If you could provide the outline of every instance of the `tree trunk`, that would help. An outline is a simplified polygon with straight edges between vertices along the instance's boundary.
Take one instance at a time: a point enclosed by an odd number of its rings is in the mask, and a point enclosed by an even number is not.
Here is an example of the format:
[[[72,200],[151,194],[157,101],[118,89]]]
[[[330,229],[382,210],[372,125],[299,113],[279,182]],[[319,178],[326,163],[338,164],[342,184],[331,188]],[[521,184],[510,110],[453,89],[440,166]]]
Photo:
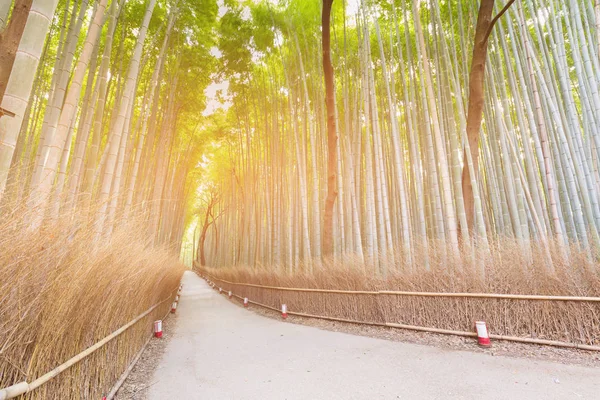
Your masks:
[[[492,20],[492,16],[495,0],[481,0],[476,27],[469,80],[469,96],[466,131],[471,153],[472,169],[477,175],[479,162],[479,136],[482,119],[484,103],[484,90],[485,66],[487,58],[487,51],[490,33],[495,23],[515,0],[509,0],[503,10]],[[468,228],[471,233],[473,229],[474,213],[474,198],[468,164],[464,162],[462,178],[463,195]],[[465,149],[464,160],[467,160]]]
[[[323,249],[323,255],[330,256],[333,252],[333,215],[335,202],[337,195],[336,173],[337,163],[337,141],[335,111],[334,86],[333,65],[332,67],[330,52],[330,17],[333,0],[323,0],[322,21],[322,42],[323,66],[326,95],[325,99],[327,112],[327,193],[325,204]]]
[[[206,266],[205,249],[205,243],[207,232],[210,226],[214,222],[213,209],[217,200],[212,194],[207,206],[207,210],[206,211],[201,234],[199,238],[198,245],[199,257],[201,266]],[[208,220],[213,217],[212,221]]]
[[[20,43],[15,58],[12,71],[2,101],[2,108],[10,110],[15,113],[15,117],[9,118],[0,118],[0,199],[3,194],[9,169],[25,111],[30,98],[31,92],[44,43],[58,0],[35,0],[31,8],[23,34],[23,39]]]
[[[485,67],[487,56],[488,39],[486,34],[490,26],[495,0],[481,0],[477,21],[472,58],[469,85],[469,96],[466,131],[471,153],[471,157],[473,164],[473,171],[477,174],[479,162],[479,133],[482,119],[484,103],[484,87]],[[462,180],[463,193],[468,229],[472,232],[474,217],[474,206],[473,191],[468,167],[466,163],[463,167]],[[466,152],[464,158],[466,160]]]
[[[10,21],[4,30],[0,34],[0,103],[3,98],[17,52],[26,24],[33,0],[16,0],[12,13]],[[0,109],[0,117],[2,117],[4,111]]]

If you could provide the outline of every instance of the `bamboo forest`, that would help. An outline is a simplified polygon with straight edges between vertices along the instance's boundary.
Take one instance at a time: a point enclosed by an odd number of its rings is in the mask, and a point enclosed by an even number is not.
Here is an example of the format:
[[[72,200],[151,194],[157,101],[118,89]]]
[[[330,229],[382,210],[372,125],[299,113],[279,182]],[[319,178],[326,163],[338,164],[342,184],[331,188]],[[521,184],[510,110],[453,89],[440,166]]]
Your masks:
[[[0,0],[0,396],[11,396],[1,388],[27,380],[29,398],[97,398],[118,379],[148,338],[144,327],[133,328],[103,351],[118,360],[113,367],[98,353],[41,388],[30,382],[142,314],[150,321],[168,310],[187,268],[200,276],[232,298],[286,312],[373,324],[396,324],[473,333],[473,321],[486,318],[499,335],[598,348],[600,273],[600,0]],[[326,293],[285,298],[272,293],[292,287],[300,290],[401,291],[536,296],[579,296],[579,303],[555,307],[541,300],[516,317],[499,303],[483,311],[484,299],[471,308],[446,299],[434,306],[419,298],[407,305],[387,297],[376,305],[356,298],[356,306],[329,305]]]
[[[332,94],[327,94],[320,49],[322,28],[319,5],[306,2],[258,3],[229,7],[218,24],[219,76],[228,81],[227,110],[210,115],[207,122],[222,140],[205,155],[212,179],[201,184],[206,220],[200,251],[209,265],[274,265],[291,271],[331,254],[339,259],[349,254],[361,263],[374,264],[378,274],[390,270],[412,272],[429,269],[425,249],[432,247],[452,257],[491,247],[506,239],[516,242],[523,253],[546,247],[546,267],[552,272],[554,262],[567,259],[572,248],[596,257],[599,240],[597,125],[598,89],[598,6],[589,1],[554,2],[527,0],[499,4],[471,1],[389,1],[335,2],[331,14],[331,62],[334,71]],[[488,51],[482,58],[476,59],[476,50]],[[209,211],[211,193],[219,193]]]

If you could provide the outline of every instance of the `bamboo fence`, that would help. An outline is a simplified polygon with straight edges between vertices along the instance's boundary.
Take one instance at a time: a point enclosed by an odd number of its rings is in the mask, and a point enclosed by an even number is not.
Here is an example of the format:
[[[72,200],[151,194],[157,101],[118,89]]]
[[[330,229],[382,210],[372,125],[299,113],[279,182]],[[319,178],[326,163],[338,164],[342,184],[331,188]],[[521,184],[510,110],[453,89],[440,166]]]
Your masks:
[[[172,299],[174,294],[178,288],[171,292],[169,296],[157,303],[135,318],[90,347],[76,355],[57,367],[31,382],[23,381],[2,389],[0,389],[0,400],[7,400],[33,391],[58,376],[63,372],[92,354],[125,332],[136,324],[162,304]],[[125,372],[128,374],[139,358],[139,352]],[[122,384],[120,379],[115,386]],[[111,395],[114,395],[111,390]]]
[[[567,304],[584,308],[586,312],[592,311],[593,320],[590,324],[595,332],[591,336],[593,340],[600,337],[599,327],[597,321],[600,310],[600,297],[530,295],[486,293],[444,293],[385,290],[372,291],[360,290],[344,290],[272,286],[224,280],[214,276],[203,270],[196,269],[200,276],[210,283],[219,282],[225,295],[230,289],[235,297],[243,301],[246,296],[250,303],[279,313],[281,304],[286,304],[288,308],[287,314],[301,317],[364,325],[387,327],[468,337],[477,337],[475,331],[452,329],[394,322],[389,320],[389,316],[395,314],[391,309],[395,303],[384,299],[391,297],[424,298],[435,298],[466,302],[476,300],[515,302],[528,303],[550,302],[547,308],[552,309],[552,305]],[[512,334],[492,334],[490,339],[593,351],[600,351],[600,347],[592,343],[578,343],[574,341],[554,340],[543,339],[543,332],[536,337],[519,336]],[[312,312],[290,311],[290,303],[298,304],[297,308],[309,308],[317,302],[313,299],[307,299],[321,294],[340,297],[348,299],[350,295],[358,298],[355,302],[334,300],[335,306],[329,307],[322,305],[314,308],[330,310],[329,314]],[[367,300],[364,308],[379,308],[377,315],[372,319],[365,318],[361,319],[355,318],[357,314],[369,316],[360,306],[361,299]],[[264,296],[267,301],[259,302],[257,290],[264,292],[281,292],[278,296]],[[242,288],[251,289],[256,295],[253,301]],[[439,309],[430,312],[444,315],[447,310]],[[302,297],[289,298],[295,294]],[[323,302],[323,298],[318,298],[319,302]],[[462,305],[466,310],[469,305]],[[346,315],[344,317],[331,314]],[[239,291],[234,293],[236,286]],[[217,284],[214,289],[219,289]],[[277,300],[280,304],[274,304]]]

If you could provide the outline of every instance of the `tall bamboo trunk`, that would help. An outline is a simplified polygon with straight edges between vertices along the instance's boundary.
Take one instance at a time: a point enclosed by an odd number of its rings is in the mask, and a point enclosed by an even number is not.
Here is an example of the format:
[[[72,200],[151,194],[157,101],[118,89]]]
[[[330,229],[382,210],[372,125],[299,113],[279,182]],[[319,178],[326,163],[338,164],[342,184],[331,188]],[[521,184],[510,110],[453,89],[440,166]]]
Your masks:
[[[96,231],[99,235],[103,230],[107,216],[109,198],[115,171],[117,167],[117,160],[121,139],[125,126],[130,99],[135,95],[136,84],[144,42],[147,34],[149,23],[153,13],[156,4],[156,0],[149,0],[144,17],[139,32],[127,75],[122,97],[120,105],[113,129],[112,135],[114,139],[108,144],[106,164],[100,185],[98,201],[100,207],[96,224]]]
[[[61,110],[55,134],[53,136],[51,145],[48,150],[47,158],[40,179],[39,185],[33,188],[28,200],[28,208],[33,211],[31,219],[31,228],[36,228],[41,224],[47,204],[58,169],[59,165],[75,115],[84,77],[97,39],[101,31],[106,7],[108,0],[101,0],[98,4],[91,21],[81,55],[80,56]]]
[[[11,118],[0,118],[0,200],[4,192],[9,169],[26,108],[31,96],[31,92],[40,58],[44,45],[45,38],[49,30],[58,0],[35,0],[32,5],[15,58],[11,74],[1,104],[4,109],[9,110],[16,115]]]

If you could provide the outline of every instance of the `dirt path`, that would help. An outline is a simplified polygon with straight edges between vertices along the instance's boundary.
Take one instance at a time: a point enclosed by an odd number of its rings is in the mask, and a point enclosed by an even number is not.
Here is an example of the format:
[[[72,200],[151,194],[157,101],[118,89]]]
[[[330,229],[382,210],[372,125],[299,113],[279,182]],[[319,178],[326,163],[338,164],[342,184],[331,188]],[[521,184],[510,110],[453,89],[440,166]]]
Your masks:
[[[600,392],[600,369],[541,361],[503,357],[403,343],[322,330],[263,317],[235,305],[209,288],[207,284],[192,272],[186,272],[183,279],[184,288],[179,306],[175,331],[153,376],[147,394],[149,399],[360,399],[586,399],[595,400]]]

